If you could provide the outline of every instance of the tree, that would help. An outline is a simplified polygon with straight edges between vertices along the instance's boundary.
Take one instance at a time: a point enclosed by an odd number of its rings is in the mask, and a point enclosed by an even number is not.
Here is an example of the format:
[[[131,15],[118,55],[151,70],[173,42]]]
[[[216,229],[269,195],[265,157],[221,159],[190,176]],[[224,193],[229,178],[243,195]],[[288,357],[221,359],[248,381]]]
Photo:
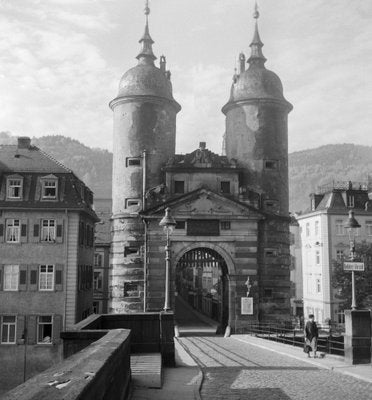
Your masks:
[[[357,308],[364,309],[372,309],[372,244],[365,241],[356,245],[356,250],[357,258],[365,263],[365,272],[355,272],[355,291]],[[351,271],[343,271],[343,260],[338,260],[333,262],[333,270],[332,285],[336,290],[335,297],[340,300],[340,309],[351,309],[352,291],[352,275]]]

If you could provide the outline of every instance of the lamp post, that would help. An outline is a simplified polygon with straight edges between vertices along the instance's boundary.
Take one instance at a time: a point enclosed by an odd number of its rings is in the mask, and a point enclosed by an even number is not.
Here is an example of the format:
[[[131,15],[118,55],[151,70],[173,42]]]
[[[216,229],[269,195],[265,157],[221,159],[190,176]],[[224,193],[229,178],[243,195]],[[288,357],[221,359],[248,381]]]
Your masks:
[[[357,364],[371,364],[371,317],[370,310],[358,310],[356,306],[355,285],[355,271],[364,271],[364,262],[356,262],[355,245],[355,239],[356,231],[360,226],[354,216],[354,210],[349,210],[349,217],[344,226],[348,231],[350,243],[350,262],[344,262],[344,271],[352,271],[352,299],[351,310],[345,310],[345,330],[344,343],[345,361],[354,365]]]
[[[172,234],[173,230],[176,225],[176,221],[174,219],[171,215],[171,210],[168,206],[165,211],[165,215],[162,219],[159,224],[164,230],[166,234],[166,239],[165,254],[166,252],[165,261],[166,272],[165,281],[165,296],[164,311],[169,311],[170,309],[169,299],[170,285],[169,279],[170,271],[170,235]]]
[[[345,225],[343,226],[348,230],[350,245],[350,262],[354,262],[356,258],[355,253],[355,239],[356,231],[359,227],[360,229],[360,225],[357,221],[354,216],[354,211],[350,209],[348,219]],[[351,308],[352,310],[356,310],[356,306],[355,283],[355,273],[353,269],[352,272],[352,301]]]

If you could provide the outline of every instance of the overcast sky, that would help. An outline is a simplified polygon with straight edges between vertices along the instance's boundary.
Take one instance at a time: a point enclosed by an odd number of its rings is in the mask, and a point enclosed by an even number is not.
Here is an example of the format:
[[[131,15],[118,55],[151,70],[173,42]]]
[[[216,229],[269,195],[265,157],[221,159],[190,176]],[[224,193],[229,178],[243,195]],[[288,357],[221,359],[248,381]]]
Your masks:
[[[0,0],[0,131],[9,131],[16,135],[42,136],[49,134],[60,134],[74,138],[90,146],[112,149],[112,112],[107,105],[116,95],[119,80],[125,71],[136,64],[140,46],[138,42],[144,29],[143,0]],[[295,106],[289,117],[289,138],[290,152],[331,143],[352,143],[372,145],[372,0],[259,0],[260,15],[259,26],[267,68],[277,73],[283,82],[285,98]],[[158,58],[163,54],[167,56],[167,67],[171,69],[174,97],[183,106],[177,121],[177,152],[193,151],[201,140],[206,140],[208,148],[220,153],[225,118],[219,109],[227,102],[236,60],[240,50],[249,53],[254,24],[252,16],[254,0],[151,0],[150,32],[155,42],[154,51]]]

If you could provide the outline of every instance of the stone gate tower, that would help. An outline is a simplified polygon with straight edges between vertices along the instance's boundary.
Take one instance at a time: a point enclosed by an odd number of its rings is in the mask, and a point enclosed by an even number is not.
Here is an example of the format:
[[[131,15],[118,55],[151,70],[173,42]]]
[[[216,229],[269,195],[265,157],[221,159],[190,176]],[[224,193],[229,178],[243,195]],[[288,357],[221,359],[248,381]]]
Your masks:
[[[161,184],[164,180],[161,169],[169,158],[175,155],[176,116],[182,107],[173,99],[170,72],[166,70],[166,58],[161,55],[159,68],[154,65],[155,58],[152,48],[153,41],[149,33],[148,18],[150,12],[148,4],[145,9],[146,20],[144,33],[140,41],[142,48],[137,57],[138,64],[126,72],[120,80],[118,96],[109,103],[114,115],[113,199],[110,290],[111,296],[110,312],[123,313],[143,310],[143,289],[144,273],[143,268],[144,252],[143,248],[144,226],[137,214],[145,208],[146,190]]]
[[[249,65],[246,70],[245,54],[241,53],[239,57],[239,69],[234,76],[229,102],[221,109],[226,116],[225,148],[228,159],[235,159],[243,168],[240,185],[240,194],[249,200],[250,192],[258,192],[260,196],[260,207],[266,215],[259,227],[258,240],[261,245],[258,250],[259,291],[261,312],[268,319],[278,317],[278,311],[289,316],[289,266],[290,262],[289,251],[289,205],[288,182],[288,138],[287,117],[293,106],[283,97],[283,89],[279,76],[265,68],[266,59],[261,51],[263,46],[258,30],[257,20],[259,16],[256,3],[254,15],[256,21],[253,39],[250,45],[251,54],[247,61]]]

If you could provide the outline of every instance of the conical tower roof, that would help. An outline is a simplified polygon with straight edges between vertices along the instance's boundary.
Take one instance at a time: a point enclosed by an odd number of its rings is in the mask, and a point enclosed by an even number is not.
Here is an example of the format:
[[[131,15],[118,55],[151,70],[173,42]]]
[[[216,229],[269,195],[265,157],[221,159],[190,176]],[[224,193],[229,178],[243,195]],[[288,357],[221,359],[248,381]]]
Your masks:
[[[152,46],[154,42],[150,34],[148,17],[150,13],[150,9],[148,5],[148,0],[146,0],[145,13],[146,19],[144,33],[140,39],[141,49],[137,56],[138,64],[134,67],[125,72],[120,81],[118,95],[110,104],[111,108],[118,100],[141,96],[150,96],[165,99],[173,103],[179,112],[181,106],[174,100],[172,92],[172,85],[170,79],[170,72],[165,70],[165,57],[161,56],[161,69],[154,65],[156,58],[153,52]]]
[[[239,75],[235,74],[234,77],[229,100],[222,110],[225,114],[236,102],[240,103],[245,101],[258,100],[264,99],[282,103],[291,111],[292,105],[284,98],[283,91],[283,87],[280,79],[276,74],[265,67],[266,58],[264,56],[262,51],[263,43],[261,40],[258,27],[258,22],[259,14],[256,2],[253,16],[255,20],[255,26],[253,38],[250,45],[251,50],[251,54],[247,61],[249,65],[248,69],[242,71]]]

